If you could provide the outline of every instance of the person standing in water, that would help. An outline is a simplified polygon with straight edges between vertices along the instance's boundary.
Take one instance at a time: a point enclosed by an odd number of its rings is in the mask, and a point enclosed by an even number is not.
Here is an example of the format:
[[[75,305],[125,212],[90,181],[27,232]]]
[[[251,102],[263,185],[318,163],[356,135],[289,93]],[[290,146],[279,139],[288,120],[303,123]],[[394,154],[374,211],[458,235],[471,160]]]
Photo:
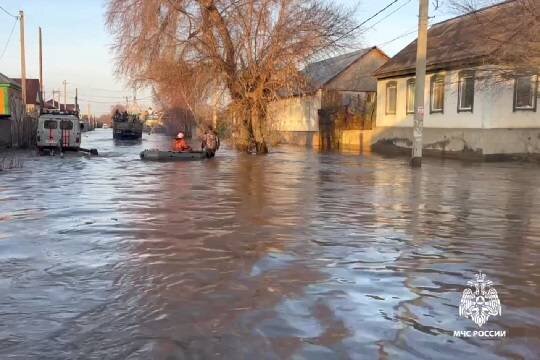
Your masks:
[[[220,143],[219,139],[212,126],[210,125],[209,125],[202,138],[202,142],[201,147],[206,154],[207,158],[211,158],[215,156],[215,152],[219,149]]]

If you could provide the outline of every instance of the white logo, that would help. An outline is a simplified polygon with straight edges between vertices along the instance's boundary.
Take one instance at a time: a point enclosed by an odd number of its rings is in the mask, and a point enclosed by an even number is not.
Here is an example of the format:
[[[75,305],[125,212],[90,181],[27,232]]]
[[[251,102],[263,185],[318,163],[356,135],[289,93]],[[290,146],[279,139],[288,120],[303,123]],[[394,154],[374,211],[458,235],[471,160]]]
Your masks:
[[[496,289],[492,287],[492,281],[486,280],[486,276],[481,272],[475,275],[476,281],[468,281],[467,284],[475,289],[467,288],[463,291],[459,308],[459,315],[466,318],[470,318],[474,322],[480,327],[487,322],[490,316],[501,316],[501,304]]]

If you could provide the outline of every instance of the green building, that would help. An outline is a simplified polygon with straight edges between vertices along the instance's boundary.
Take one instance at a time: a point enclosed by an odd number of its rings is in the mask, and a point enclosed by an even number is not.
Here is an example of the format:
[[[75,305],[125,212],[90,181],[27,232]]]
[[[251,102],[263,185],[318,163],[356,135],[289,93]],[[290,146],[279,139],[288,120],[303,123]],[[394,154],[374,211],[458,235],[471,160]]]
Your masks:
[[[18,129],[24,115],[24,108],[22,100],[22,96],[21,87],[13,80],[1,73],[0,74],[0,148],[6,148],[16,146],[18,145]]]

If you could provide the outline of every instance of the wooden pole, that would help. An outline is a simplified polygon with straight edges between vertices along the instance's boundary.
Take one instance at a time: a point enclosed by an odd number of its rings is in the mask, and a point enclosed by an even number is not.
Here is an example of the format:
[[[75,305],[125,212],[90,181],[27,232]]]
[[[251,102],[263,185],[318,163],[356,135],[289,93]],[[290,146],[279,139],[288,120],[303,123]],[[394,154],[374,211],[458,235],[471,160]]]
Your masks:
[[[65,80],[63,81],[64,89],[64,111],[67,111],[67,81]]]
[[[19,10],[20,33],[20,37],[21,67],[21,80],[22,98],[24,106],[24,111],[26,111],[26,70],[25,53],[25,49],[24,16],[24,12]]]
[[[43,56],[42,35],[42,30],[40,26],[39,29],[39,61],[40,91],[40,95],[41,99],[40,100],[44,101],[44,95],[43,88],[44,90],[43,79]]]
[[[425,111],[424,106],[425,83],[426,75],[427,51],[428,11],[429,13],[429,0],[420,0],[419,11],[419,17],[416,64],[415,99],[415,110],[413,134],[413,145],[411,163],[411,167],[421,167],[422,159],[423,133],[423,123]]]

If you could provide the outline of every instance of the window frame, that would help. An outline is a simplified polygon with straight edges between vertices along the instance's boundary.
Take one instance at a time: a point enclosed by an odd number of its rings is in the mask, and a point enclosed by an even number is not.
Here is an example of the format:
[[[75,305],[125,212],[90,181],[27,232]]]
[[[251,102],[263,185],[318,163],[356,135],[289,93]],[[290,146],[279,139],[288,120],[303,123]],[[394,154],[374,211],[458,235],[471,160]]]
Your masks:
[[[513,103],[513,112],[522,111],[530,111],[537,112],[538,95],[539,81],[539,76],[536,74],[531,74],[529,75],[523,75],[515,76],[514,79]],[[518,107],[517,104],[518,79],[526,77],[533,78],[535,79],[530,81],[535,83],[533,85],[533,90],[532,107]]]
[[[43,128],[47,130],[54,130],[58,129],[59,125],[57,121],[53,119],[45,119],[43,123]],[[49,123],[50,124],[54,124],[53,123],[55,124],[54,127],[50,127]]]
[[[475,74],[475,70],[466,70],[458,72],[458,88],[457,111],[458,113],[465,112],[474,112],[474,106],[476,82]],[[471,78],[472,80],[473,93],[471,103],[471,108],[465,108],[461,106],[462,94],[462,85],[464,82],[463,80],[467,78]]]
[[[445,75],[443,74],[435,74],[431,76],[430,81],[430,114],[443,113],[444,113],[445,101]],[[433,101],[434,85],[440,80],[442,80],[442,89],[443,93],[442,100],[442,105],[441,109],[433,109]]]
[[[397,81],[390,81],[386,83],[385,100],[385,114],[388,115],[396,115],[397,113]],[[394,102],[395,100],[393,112],[389,112],[389,98],[388,93],[389,95],[389,90],[392,86],[395,90],[395,93]]]
[[[409,91],[409,87],[412,83],[414,85],[413,89],[412,96],[415,97],[416,93],[416,78],[411,78],[407,80],[406,85],[406,113],[407,115],[414,114],[415,114],[415,107],[414,100],[413,102],[412,111],[410,111],[408,107],[409,103],[409,95],[410,97]],[[414,98],[412,99],[415,100]]]
[[[72,120],[68,120],[64,119],[60,121],[60,129],[62,130],[66,130],[70,131],[74,129],[74,124]]]

